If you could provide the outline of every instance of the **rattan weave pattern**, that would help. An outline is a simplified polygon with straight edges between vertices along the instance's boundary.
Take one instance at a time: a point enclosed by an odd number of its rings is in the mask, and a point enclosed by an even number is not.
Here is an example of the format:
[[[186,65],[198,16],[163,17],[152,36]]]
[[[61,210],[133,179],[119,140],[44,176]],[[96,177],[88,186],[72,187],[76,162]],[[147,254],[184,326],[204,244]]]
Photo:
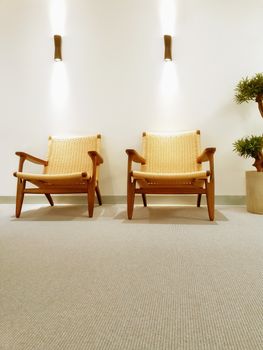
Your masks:
[[[63,181],[63,183],[66,183],[66,181],[70,182],[74,181],[81,182],[90,178],[90,175],[84,172],[85,173],[76,172],[78,173],[58,174],[38,174],[21,172],[17,172],[16,175],[19,178],[30,181],[42,181],[47,183],[50,182],[54,183]]]
[[[100,138],[99,139],[96,134],[95,136],[82,137],[70,138],[58,138],[50,137],[48,145],[48,166],[46,166],[44,170],[44,174],[65,174],[83,172],[87,172],[90,176],[92,172],[92,163],[87,151],[95,151],[99,152]]]
[[[185,173],[201,171],[201,165],[196,162],[196,158],[200,153],[200,134],[195,131],[191,131],[170,135],[150,133],[147,132],[143,138],[143,157],[147,160],[146,164],[141,166],[141,171],[160,173]]]
[[[203,179],[207,178],[207,171],[199,171],[183,173],[159,173],[151,172],[133,171],[133,177],[136,179],[140,179],[159,180],[165,180],[163,181],[170,180],[188,180],[199,179]]]

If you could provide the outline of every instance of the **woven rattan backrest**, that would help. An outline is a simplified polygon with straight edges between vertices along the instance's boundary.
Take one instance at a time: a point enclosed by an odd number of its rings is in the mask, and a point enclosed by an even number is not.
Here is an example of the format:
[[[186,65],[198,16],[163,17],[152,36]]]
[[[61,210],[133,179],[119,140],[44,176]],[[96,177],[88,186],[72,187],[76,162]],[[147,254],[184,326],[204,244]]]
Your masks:
[[[48,166],[45,167],[44,174],[62,174],[80,172],[88,172],[91,176],[92,172],[92,162],[90,156],[88,155],[88,151],[95,151],[99,152],[100,144],[100,135],[93,135],[95,136],[64,138],[58,138],[50,137],[48,144]]]
[[[201,165],[196,162],[196,158],[200,153],[200,131],[190,131],[188,132],[184,132],[173,134],[165,134],[149,133],[147,132],[143,134],[143,155],[146,160],[146,164],[141,167],[141,171],[158,172],[165,173],[182,172],[197,171],[201,169]]]

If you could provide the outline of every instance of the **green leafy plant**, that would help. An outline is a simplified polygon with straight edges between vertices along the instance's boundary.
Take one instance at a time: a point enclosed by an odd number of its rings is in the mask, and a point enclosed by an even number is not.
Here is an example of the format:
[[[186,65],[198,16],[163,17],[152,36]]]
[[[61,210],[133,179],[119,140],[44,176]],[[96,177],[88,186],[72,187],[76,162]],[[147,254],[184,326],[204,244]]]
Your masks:
[[[263,119],[263,73],[258,73],[253,76],[254,77],[248,78],[249,77],[243,78],[242,78],[240,82],[237,85],[235,89],[235,101],[239,104],[243,103],[244,102],[254,101],[258,103],[258,107],[261,115]]]
[[[257,102],[259,111],[263,119],[263,73],[256,73],[253,77],[249,78],[242,78],[235,88],[235,101],[239,104],[246,102],[253,101]],[[252,166],[255,166],[258,172],[263,172],[263,136],[258,136],[250,135],[252,136],[242,138],[233,143],[234,148],[233,150],[241,156],[246,158],[250,157],[256,159]]]
[[[250,157],[255,159],[255,163],[252,165],[256,167],[257,171],[262,172],[263,170],[263,135],[261,136],[255,136],[251,135],[251,136],[242,138],[233,143],[234,148],[233,150],[239,155],[245,158],[249,158]]]

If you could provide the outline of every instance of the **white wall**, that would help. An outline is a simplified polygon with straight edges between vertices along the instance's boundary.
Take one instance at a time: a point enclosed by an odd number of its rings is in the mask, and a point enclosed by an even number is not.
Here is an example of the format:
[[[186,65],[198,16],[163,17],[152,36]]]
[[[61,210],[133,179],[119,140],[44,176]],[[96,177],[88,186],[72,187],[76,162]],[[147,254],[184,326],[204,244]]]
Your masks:
[[[244,195],[244,169],[251,169],[252,160],[241,159],[232,152],[232,142],[238,138],[253,133],[261,134],[263,127],[263,121],[260,117],[255,103],[236,105],[233,99],[235,85],[242,77],[263,71],[263,48],[261,42],[263,2],[259,0],[246,1],[172,0],[0,0],[0,135],[2,164],[0,168],[0,195],[15,195],[16,180],[11,175],[17,168],[18,160],[14,154],[16,150],[25,151],[40,157],[45,157],[48,134],[82,134],[101,133],[103,145],[102,153],[105,160],[101,173],[101,190],[104,195],[125,195],[126,175],[126,148],[139,148],[141,132],[145,130],[166,131],[199,128],[202,133],[203,146],[216,146],[216,194]],[[168,29],[173,36],[174,61],[170,64],[163,61],[163,35]],[[53,31],[63,35],[63,63],[53,62]]]

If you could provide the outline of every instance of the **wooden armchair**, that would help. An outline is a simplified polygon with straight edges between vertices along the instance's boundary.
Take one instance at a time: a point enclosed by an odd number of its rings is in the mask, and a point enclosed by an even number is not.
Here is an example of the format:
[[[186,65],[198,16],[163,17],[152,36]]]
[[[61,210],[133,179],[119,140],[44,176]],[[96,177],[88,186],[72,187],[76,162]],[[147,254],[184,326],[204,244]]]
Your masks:
[[[87,193],[88,199],[88,207],[89,217],[93,216],[95,193],[96,192],[99,204],[102,204],[98,181],[99,174],[98,167],[104,161],[99,154],[101,135],[71,138],[56,138],[50,137],[48,143],[48,153],[47,160],[40,159],[23,152],[15,152],[20,157],[18,171],[13,174],[17,179],[16,214],[17,219],[20,216],[25,193],[38,194],[44,194],[52,207],[54,205],[51,194]],[[26,160],[43,166],[43,173],[37,174],[23,172],[23,165]],[[35,186],[26,187],[27,182]]]
[[[210,220],[214,220],[214,159],[215,148],[206,148],[201,154],[200,149],[200,131],[190,131],[170,135],[151,133],[143,133],[142,141],[143,151],[142,155],[138,154],[135,150],[131,149],[126,150],[128,157],[127,192],[127,209],[128,219],[132,219],[135,194],[141,194],[144,206],[147,206],[146,194],[197,194],[197,206],[200,207],[201,199],[202,194],[206,194],[208,212]],[[140,170],[132,170],[133,162],[140,163]],[[208,161],[209,163],[209,170],[202,170],[202,163]]]

